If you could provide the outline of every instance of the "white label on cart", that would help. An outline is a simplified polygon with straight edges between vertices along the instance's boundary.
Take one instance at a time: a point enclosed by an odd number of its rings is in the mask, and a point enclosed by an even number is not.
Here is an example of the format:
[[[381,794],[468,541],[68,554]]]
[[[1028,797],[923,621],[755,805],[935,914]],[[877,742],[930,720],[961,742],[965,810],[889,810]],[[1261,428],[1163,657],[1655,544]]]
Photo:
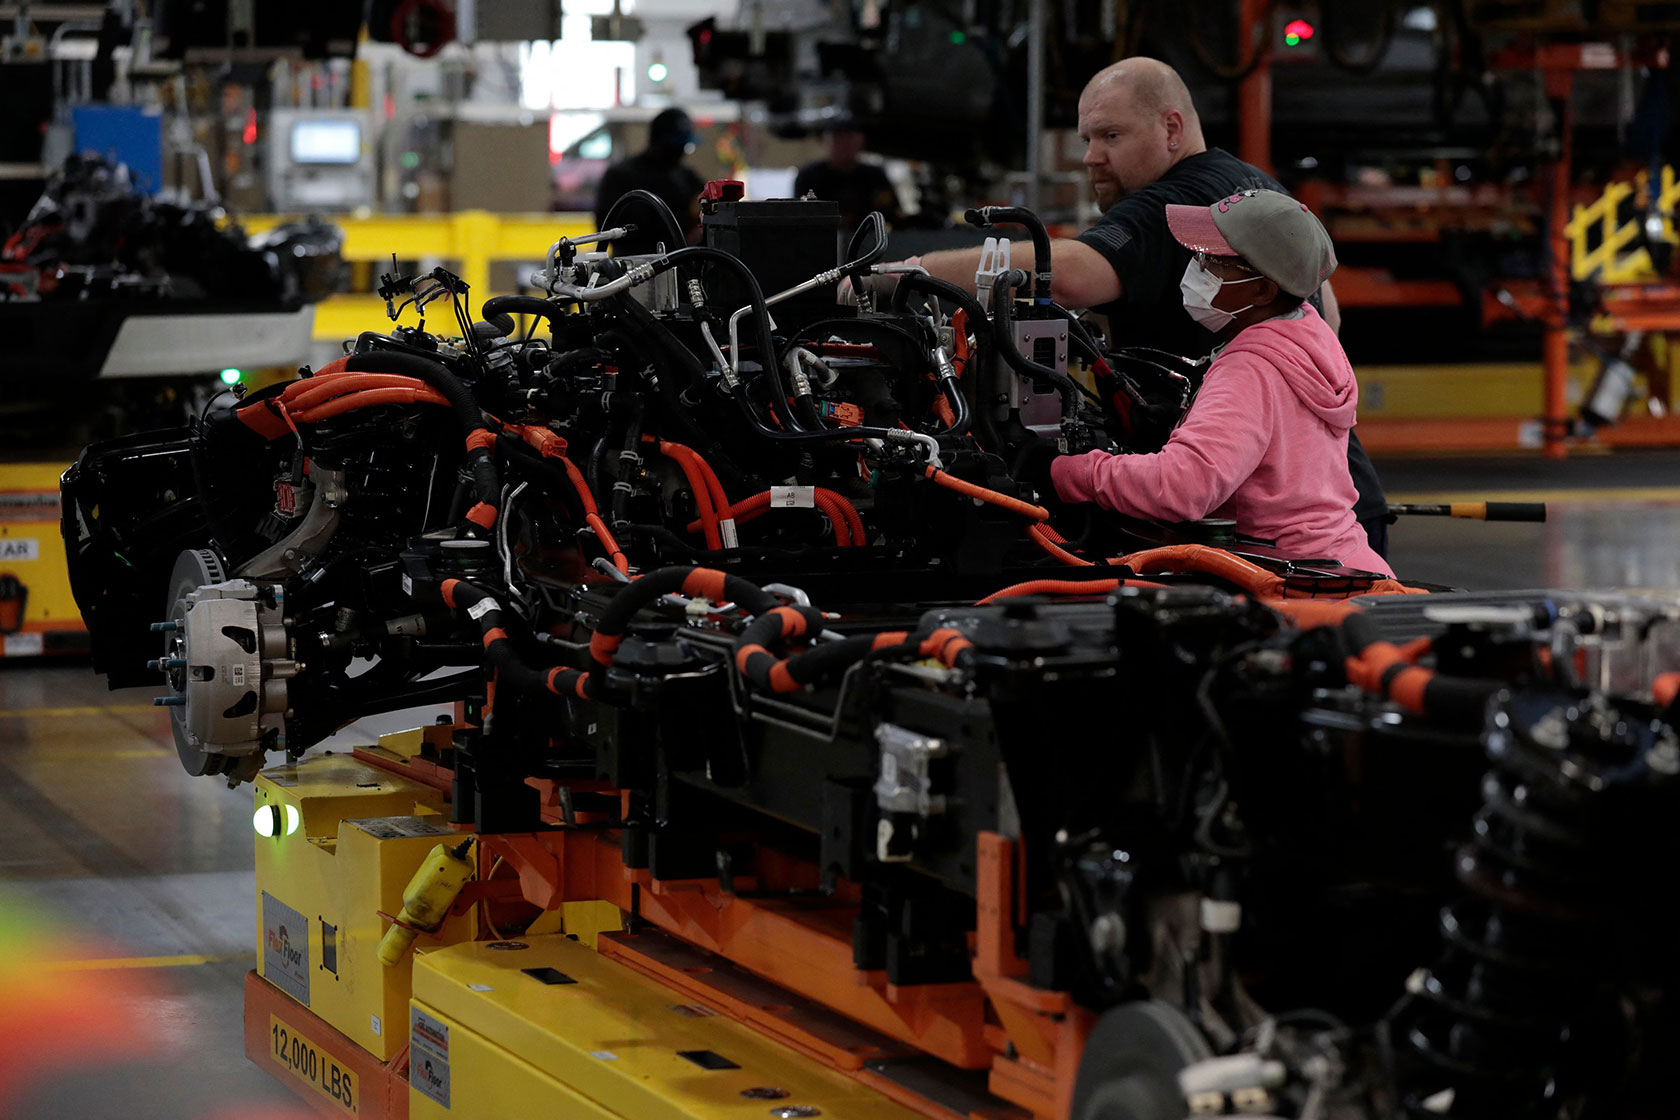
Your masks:
[[[44,636],[38,632],[26,632],[7,635],[4,638],[4,655],[9,657],[14,656],[41,656],[44,652]]]
[[[770,491],[770,509],[792,508],[815,508],[815,488],[810,486],[784,485],[782,486],[773,486]]]
[[[445,1108],[450,1107],[449,1027],[411,1004],[409,1081],[412,1087]]]
[[[404,572],[401,577],[401,584],[404,594],[412,597],[414,588],[411,574]]]
[[[470,617],[474,621],[478,621],[487,613],[500,610],[499,605],[493,598],[485,597],[467,609]]]
[[[40,559],[39,542],[34,538],[18,538],[0,537],[0,561],[36,561]]]

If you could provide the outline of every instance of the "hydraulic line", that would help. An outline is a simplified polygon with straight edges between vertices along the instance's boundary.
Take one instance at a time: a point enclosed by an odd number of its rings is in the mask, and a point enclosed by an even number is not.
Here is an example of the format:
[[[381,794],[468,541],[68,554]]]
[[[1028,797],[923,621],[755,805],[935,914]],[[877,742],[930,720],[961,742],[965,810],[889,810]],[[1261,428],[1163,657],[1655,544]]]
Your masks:
[[[815,431],[794,431],[780,430],[766,425],[743,390],[739,388],[730,394],[752,427],[764,438],[772,442],[786,444],[847,442],[872,438],[895,444],[922,443],[930,438],[907,430],[876,427],[848,427]],[[646,318],[641,321],[671,356],[690,370],[695,383],[703,383],[704,371],[697,358],[660,323],[643,309]],[[673,410],[680,417],[686,409],[679,407]],[[639,307],[634,301],[626,301],[630,306]],[[630,317],[635,318],[637,313],[630,311]],[[773,347],[767,353],[774,354]],[[660,378],[662,384],[668,379]]]
[[[976,326],[976,350],[972,360],[965,356],[963,374],[976,367],[980,375],[971,384],[976,403],[972,410],[961,390],[960,378],[953,384],[947,384],[942,376],[942,388],[954,415],[948,429],[954,434],[966,432],[971,422],[980,428],[984,443],[990,448],[998,448],[999,442],[989,410],[983,403],[988,388],[983,384],[988,376],[990,351],[981,349],[983,331]],[[894,312],[908,311],[908,296],[915,291],[951,302],[959,308],[964,320],[959,326],[956,316],[952,317],[953,347],[967,351],[966,328],[969,324],[987,324],[987,313],[974,296],[961,288],[930,275],[913,273],[904,275],[894,289],[890,306]]]
[[[612,203],[608,209],[601,224],[604,229],[612,229],[614,224],[612,220],[621,206],[630,201],[639,202],[653,211],[668,235],[670,249],[683,247],[685,239],[682,227],[668,204],[656,195],[644,189],[635,189],[625,193]]]
[[[490,298],[482,303],[481,316],[487,320],[498,314],[518,315],[523,314],[538,316],[549,320],[551,327],[557,324],[564,313],[555,303],[541,297],[521,295],[504,295]]]

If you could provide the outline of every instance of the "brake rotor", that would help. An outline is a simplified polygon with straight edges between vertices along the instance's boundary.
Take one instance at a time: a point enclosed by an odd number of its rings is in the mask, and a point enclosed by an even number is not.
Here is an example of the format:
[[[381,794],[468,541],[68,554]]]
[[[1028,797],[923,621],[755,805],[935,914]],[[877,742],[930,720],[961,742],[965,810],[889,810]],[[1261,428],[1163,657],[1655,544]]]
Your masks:
[[[165,604],[165,619],[174,626],[165,632],[161,666],[171,691],[169,711],[172,732],[180,761],[188,773],[195,776],[222,773],[233,760],[227,755],[207,750],[188,729],[185,699],[188,665],[187,635],[185,620],[188,608],[187,597],[200,587],[225,581],[227,577],[226,566],[215,552],[207,548],[180,552],[172,569]]]

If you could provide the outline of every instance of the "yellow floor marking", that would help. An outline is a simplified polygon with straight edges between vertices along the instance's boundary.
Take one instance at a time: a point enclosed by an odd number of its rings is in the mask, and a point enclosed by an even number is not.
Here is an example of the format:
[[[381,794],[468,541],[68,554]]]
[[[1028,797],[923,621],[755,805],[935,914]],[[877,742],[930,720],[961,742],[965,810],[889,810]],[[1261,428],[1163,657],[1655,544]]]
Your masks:
[[[162,956],[68,960],[50,960],[38,962],[37,966],[49,971],[88,971],[122,969],[179,967],[248,959],[254,959],[254,953],[239,954]]]
[[[1436,504],[1483,501],[1546,502],[1622,502],[1655,501],[1680,502],[1680,487],[1673,486],[1598,488],[1556,488],[1550,489],[1462,491],[1463,490],[1387,494],[1387,500],[1395,504]]]
[[[32,708],[9,710],[0,710],[0,718],[68,717],[96,715],[112,713],[152,711],[156,708],[151,704],[114,704],[102,706],[78,706],[47,708]]]

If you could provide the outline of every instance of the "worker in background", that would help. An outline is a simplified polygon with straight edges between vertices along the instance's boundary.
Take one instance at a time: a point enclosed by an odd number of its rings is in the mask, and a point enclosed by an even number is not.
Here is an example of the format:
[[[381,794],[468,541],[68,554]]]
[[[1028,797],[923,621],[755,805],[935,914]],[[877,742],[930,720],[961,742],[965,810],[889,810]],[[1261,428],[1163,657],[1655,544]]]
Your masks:
[[[882,168],[877,164],[859,160],[866,143],[865,135],[848,120],[840,119],[829,124],[824,133],[825,158],[800,167],[795,180],[794,197],[803,199],[808,193],[818,198],[839,203],[841,230],[849,234],[870,212],[879,210],[891,225],[900,223],[903,216],[895,191]]]
[[[1114,345],[1150,347],[1194,359],[1210,354],[1218,340],[1185,312],[1178,286],[1191,255],[1170,234],[1165,217],[1166,205],[1209,205],[1244,189],[1283,190],[1273,177],[1220,149],[1207,147],[1188,89],[1173,68],[1150,58],[1130,58],[1103,69],[1088,82],[1078,105],[1079,134],[1088,147],[1083,162],[1103,214],[1093,227],[1075,238],[1052,240],[1053,298],[1065,306],[1090,309],[1107,316]],[[1349,433],[1347,467],[1359,497],[1354,512],[1378,555],[1387,553],[1386,505],[1376,473],[1355,434]],[[930,252],[918,261],[931,275],[965,287],[972,285],[981,249]],[[1328,284],[1310,300],[1333,331],[1339,326],[1339,316]],[[1032,243],[1012,244],[1013,267],[1034,269]]]
[[[1233,519],[1238,533],[1273,541],[1286,556],[1335,558],[1347,566],[1392,576],[1388,563],[1371,548],[1353,513],[1355,490],[1344,466],[1359,395],[1354,373],[1333,331],[1306,300],[1338,265],[1329,236],[1305,205],[1279,192],[1250,189],[1209,206],[1165,205],[1162,213],[1176,243],[1192,254],[1178,284],[1181,308],[1218,341],[1217,353],[1189,410],[1159,453],[1061,455],[1053,442],[1037,439],[1016,454],[1016,477],[1062,502],[1091,502],[1136,518],[1188,521],[1213,516]]]
[[[699,139],[689,115],[680,109],[672,108],[661,112],[650,121],[647,146],[640,152],[609,167],[600,181],[593,210],[598,228],[605,228],[608,212],[623,195],[632,190],[646,190],[664,201],[674,215],[684,238],[679,244],[669,244],[670,238],[650,206],[631,202],[619,207],[613,216],[614,224],[632,223],[638,230],[614,243],[615,255],[654,253],[661,242],[667,251],[698,243],[701,233],[698,202],[704,183],[697,173],[682,162],[698,145]]]

